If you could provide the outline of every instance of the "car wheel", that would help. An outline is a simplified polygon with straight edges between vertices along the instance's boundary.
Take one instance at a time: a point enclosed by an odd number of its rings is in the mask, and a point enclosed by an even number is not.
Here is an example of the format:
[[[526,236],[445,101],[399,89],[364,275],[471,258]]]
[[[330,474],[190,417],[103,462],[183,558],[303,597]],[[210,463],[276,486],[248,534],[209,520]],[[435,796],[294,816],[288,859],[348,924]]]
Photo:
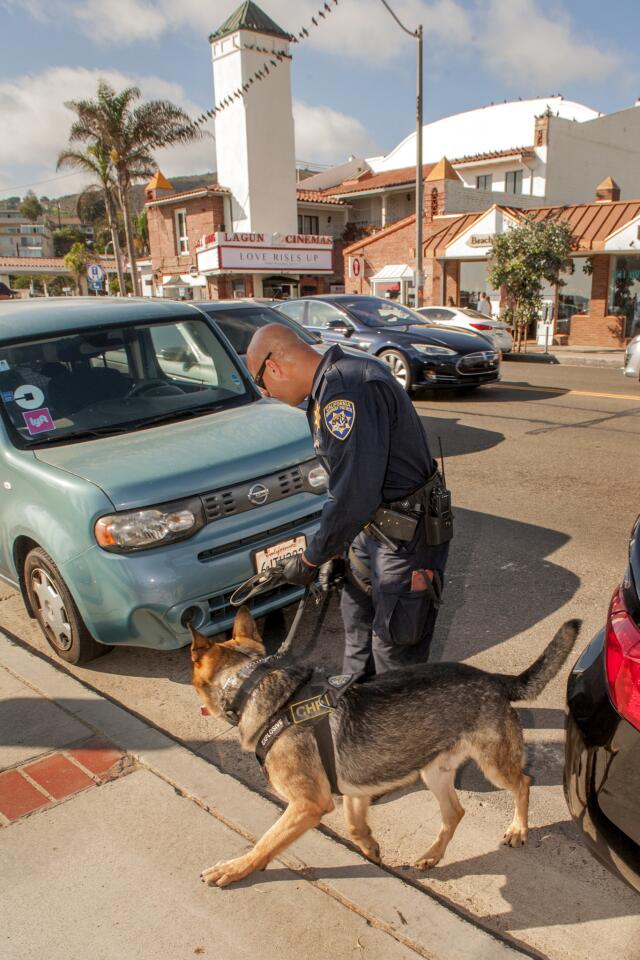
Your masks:
[[[408,394],[412,388],[412,376],[410,364],[403,354],[395,350],[385,350],[377,355],[382,361],[388,365],[394,378]]]
[[[24,581],[29,604],[48,643],[59,657],[69,663],[77,665],[94,659],[109,651],[111,647],[97,642],[88,631],[73,599],[55,563],[42,548],[35,548],[27,554],[24,565]]]

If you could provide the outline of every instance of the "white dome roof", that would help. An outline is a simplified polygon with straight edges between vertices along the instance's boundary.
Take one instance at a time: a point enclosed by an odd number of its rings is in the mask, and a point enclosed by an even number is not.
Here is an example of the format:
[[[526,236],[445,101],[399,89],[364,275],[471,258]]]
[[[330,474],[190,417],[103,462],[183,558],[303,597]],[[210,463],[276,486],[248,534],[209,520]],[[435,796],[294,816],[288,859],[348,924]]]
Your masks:
[[[589,121],[601,115],[596,111],[584,105],[556,96],[552,97],[510,102],[483,107],[440,119],[423,126],[423,163],[435,162],[444,156],[453,159],[475,154],[533,145],[535,117],[544,113],[548,106],[554,115],[579,122]],[[375,173],[398,169],[415,165],[416,159],[415,131],[385,156],[367,158],[367,162]]]

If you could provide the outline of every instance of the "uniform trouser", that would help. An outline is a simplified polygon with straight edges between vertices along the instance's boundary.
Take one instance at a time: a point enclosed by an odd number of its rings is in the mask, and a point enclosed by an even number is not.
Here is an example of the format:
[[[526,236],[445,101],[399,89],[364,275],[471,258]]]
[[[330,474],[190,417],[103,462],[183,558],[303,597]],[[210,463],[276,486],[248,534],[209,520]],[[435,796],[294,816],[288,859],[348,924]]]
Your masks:
[[[443,584],[449,544],[431,547],[426,544],[424,529],[421,524],[414,540],[393,550],[365,533],[359,534],[351,545],[358,562],[357,574],[372,588],[368,594],[349,581],[342,591],[341,609],[345,633],[344,673],[380,674],[396,667],[413,665],[427,661],[438,611],[431,589],[412,589],[412,573],[422,570],[437,571],[433,581],[437,592],[439,582]],[[361,566],[368,568],[368,579],[362,575]]]

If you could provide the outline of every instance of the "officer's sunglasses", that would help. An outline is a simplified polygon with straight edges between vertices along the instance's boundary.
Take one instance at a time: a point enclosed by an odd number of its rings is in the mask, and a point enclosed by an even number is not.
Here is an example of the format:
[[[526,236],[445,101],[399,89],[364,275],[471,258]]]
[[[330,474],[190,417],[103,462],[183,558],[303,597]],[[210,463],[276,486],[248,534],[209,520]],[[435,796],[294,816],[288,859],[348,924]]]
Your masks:
[[[264,376],[266,368],[267,361],[271,358],[272,354],[271,352],[268,352],[265,357],[256,374],[253,378],[255,385],[261,390],[265,389],[264,380]]]

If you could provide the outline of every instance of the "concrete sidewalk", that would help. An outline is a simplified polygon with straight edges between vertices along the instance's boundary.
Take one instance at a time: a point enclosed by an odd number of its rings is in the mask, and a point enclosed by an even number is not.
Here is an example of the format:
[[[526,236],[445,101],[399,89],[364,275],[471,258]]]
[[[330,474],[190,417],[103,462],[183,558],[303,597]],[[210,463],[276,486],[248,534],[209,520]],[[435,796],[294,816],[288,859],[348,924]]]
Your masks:
[[[3,904],[2,956],[8,960],[73,960],[89,955],[94,960],[136,960],[263,957],[293,960],[331,957],[400,958],[423,957],[435,960],[503,960],[536,954],[506,944],[393,874],[370,863],[343,844],[318,830],[307,833],[267,870],[225,890],[203,886],[199,872],[219,860],[238,856],[279,816],[279,808],[44,659],[0,635],[0,899]]]
[[[588,366],[611,367],[622,369],[624,362],[625,348],[612,348],[581,346],[550,346],[547,353],[544,347],[536,344],[528,344],[526,351],[517,353],[513,351],[503,355],[503,362],[517,362],[556,363],[577,366]]]

